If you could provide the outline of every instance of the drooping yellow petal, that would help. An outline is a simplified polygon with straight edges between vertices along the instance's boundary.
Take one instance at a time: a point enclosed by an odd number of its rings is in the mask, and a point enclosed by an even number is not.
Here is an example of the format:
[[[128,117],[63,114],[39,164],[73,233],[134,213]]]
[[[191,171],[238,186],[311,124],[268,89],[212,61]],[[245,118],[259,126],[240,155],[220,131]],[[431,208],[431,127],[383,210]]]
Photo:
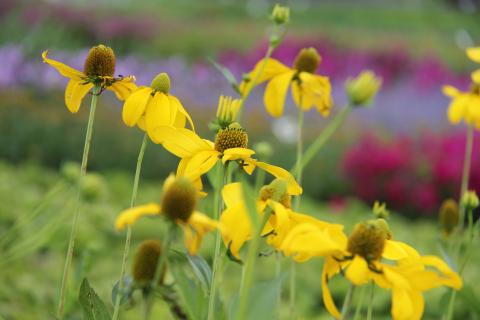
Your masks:
[[[77,70],[66,65],[65,64],[58,61],[47,58],[48,53],[48,49],[42,53],[42,55],[43,61],[48,64],[55,68],[62,76],[75,80],[80,81],[86,77],[84,73]]]
[[[137,87],[135,83],[135,77],[131,76],[127,77],[125,77],[119,80],[116,80],[111,86],[107,86],[107,89],[113,91],[118,99],[122,101],[126,100],[130,95],[132,93],[137,89]]]
[[[283,114],[283,110],[288,89],[295,71],[289,71],[284,73],[283,73],[276,76],[270,80],[265,89],[264,98],[264,102],[266,109],[271,115],[275,117],[279,117]]]
[[[442,284],[453,288],[458,290],[463,286],[463,282],[460,276],[449,267],[444,261],[437,257],[433,256],[424,256],[420,259],[425,265],[433,267],[437,269],[441,274]]]
[[[202,242],[203,236],[207,233],[212,231],[219,227],[219,223],[211,219],[202,213],[195,211],[191,216],[186,224],[184,223],[181,224],[184,234],[185,245],[190,255],[195,255],[200,247]]]
[[[230,251],[235,258],[240,259],[239,252],[244,243],[251,238],[252,230],[252,226],[247,209],[243,203],[239,203],[229,207],[223,211],[220,217],[221,234],[225,245]]]
[[[383,258],[391,260],[397,260],[402,259],[408,257],[408,253],[405,251],[403,246],[399,244],[399,242],[391,240],[386,240],[385,243],[384,250],[382,256]]]
[[[457,124],[463,119],[468,115],[468,96],[465,94],[461,94],[454,98],[453,99],[448,110],[448,117],[449,121],[453,124]]]
[[[270,217],[268,221],[270,225],[274,232],[268,238],[270,246],[271,245],[277,249],[280,249],[283,241],[288,233],[291,229],[290,219],[288,212],[283,205],[277,202],[272,200],[268,200],[267,203],[272,208],[273,212]]]
[[[392,288],[392,304],[391,311],[393,319],[398,320],[413,320],[414,310],[414,305],[412,301],[408,290],[403,289],[399,288]]]
[[[473,71],[471,75],[472,81],[478,84],[480,84],[480,69]]]
[[[92,89],[94,85],[90,83],[83,84],[82,80],[71,79],[68,83],[65,92],[65,102],[68,109],[71,113],[77,113],[80,107],[82,101],[86,94]]]
[[[219,152],[215,150],[204,150],[206,151],[201,151],[197,153],[192,157],[187,162],[182,170],[184,175],[190,178],[191,180],[195,180],[201,176],[209,171],[214,167],[218,160]]]
[[[265,62],[264,58],[255,65],[254,69],[246,76],[249,81],[243,81],[240,85],[240,91],[243,96],[247,91],[251,89],[253,85],[253,81],[256,79],[255,85],[258,85],[280,74],[285,73],[290,71],[291,69],[275,59],[270,58]]]
[[[266,171],[271,174],[277,178],[283,179],[288,182],[287,191],[290,195],[298,195],[302,193],[302,189],[295,179],[291,173],[284,169],[280,167],[276,166],[263,162],[254,160],[256,161],[247,161],[252,163],[256,166]]]
[[[168,97],[170,101],[171,106],[173,106],[177,112],[176,113],[174,118],[171,124],[172,125],[176,127],[185,127],[186,121],[187,119],[189,123],[192,130],[195,131],[195,128],[192,120],[190,116],[184,108],[180,101],[174,96],[172,95],[168,95]]]
[[[222,190],[222,197],[227,208],[244,202],[242,186],[240,182],[236,182],[234,183],[230,183],[224,186]]]
[[[143,116],[150,99],[151,99],[151,95],[152,89],[148,87],[139,87],[136,91],[131,94],[126,100],[124,106],[122,110],[122,118],[124,122],[127,126],[131,127],[135,126],[142,116]]]
[[[357,255],[355,255],[351,263],[347,269],[345,275],[353,284],[358,285],[362,285],[367,283],[370,279],[369,271],[367,263],[364,258]]]
[[[184,128],[177,128],[170,126],[161,126],[155,128],[151,133],[152,137],[157,141],[162,141],[164,147],[170,152],[180,158],[187,158],[192,156],[201,151],[214,150],[213,145],[204,140],[192,131]]]
[[[471,60],[475,62],[480,63],[480,47],[474,47],[470,48],[467,48],[466,51],[467,55]]]
[[[160,205],[153,203],[149,204],[135,207],[127,209],[121,212],[117,218],[115,222],[115,226],[117,230],[123,230],[127,225],[131,225],[135,223],[140,217],[146,216],[159,215],[161,211]]]
[[[339,264],[332,258],[328,257],[325,261],[324,266],[322,272],[322,291],[323,301],[326,308],[329,313],[336,319],[340,319],[341,315],[335,304],[330,292],[328,285],[330,278],[340,271]]]
[[[176,110],[172,110],[169,100],[166,95],[160,92],[156,92],[152,98],[145,111],[145,120],[147,131],[151,139],[156,143],[162,143],[162,140],[158,140],[155,135],[152,134],[157,127],[163,126],[167,126],[171,125],[172,113]]]
[[[242,148],[238,147],[240,148],[232,148],[226,149],[223,153],[222,159],[222,163],[226,163],[226,161],[235,160],[244,160],[250,158],[254,153],[255,155],[255,151],[247,148]]]

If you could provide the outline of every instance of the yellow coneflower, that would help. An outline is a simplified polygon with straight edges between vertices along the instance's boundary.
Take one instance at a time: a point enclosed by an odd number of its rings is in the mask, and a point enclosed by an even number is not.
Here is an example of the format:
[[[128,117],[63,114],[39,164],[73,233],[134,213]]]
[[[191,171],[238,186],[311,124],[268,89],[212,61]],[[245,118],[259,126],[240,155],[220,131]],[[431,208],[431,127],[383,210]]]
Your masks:
[[[143,130],[149,133],[150,138],[152,138],[150,133],[159,126],[166,125],[171,125],[177,127],[184,127],[188,121],[194,131],[194,126],[191,117],[184,108],[179,99],[170,93],[170,79],[167,73],[159,73],[152,81],[150,86],[139,86],[126,100],[122,112],[122,117],[125,124],[130,127],[137,125]],[[159,143],[162,141],[154,141]]]
[[[420,256],[416,250],[404,243],[391,240],[391,234],[384,219],[377,219],[356,225],[349,238],[345,235],[333,237],[327,232],[311,224],[300,224],[292,230],[282,244],[282,249],[286,255],[292,255],[295,260],[304,261],[312,257],[326,257],[322,274],[322,289],[324,303],[327,309],[336,319],[340,319],[340,313],[334,303],[328,287],[328,282],[335,274],[342,273],[353,285],[364,285],[372,281],[380,287],[392,291],[392,319],[397,320],[413,320],[421,318],[424,308],[423,292],[442,285],[458,289],[462,287],[462,279],[440,259],[433,256]]]
[[[152,203],[131,208],[125,210],[120,213],[115,222],[115,226],[117,230],[122,230],[128,225],[132,225],[140,218],[146,216],[164,216],[176,223],[183,229],[186,247],[189,253],[193,255],[197,252],[201,244],[202,239],[205,233],[213,231],[218,227],[218,223],[205,215],[195,210],[200,192],[189,178],[185,176],[178,176],[170,175],[164,183],[162,199],[160,204]]]
[[[471,47],[473,48],[468,48],[466,51],[467,55],[471,60],[475,62],[480,63],[480,47]],[[471,73],[471,75],[472,79],[475,83],[480,84],[480,69],[478,69]]]
[[[321,57],[314,48],[305,48],[300,51],[295,60],[293,67],[289,67],[283,64],[276,59],[270,58],[266,62],[263,60],[259,61],[251,72],[246,76],[244,81],[240,84],[240,90],[243,94],[250,91],[253,84],[251,79],[257,79],[255,85],[268,81],[264,95],[264,102],[266,109],[272,116],[277,117],[282,116],[286,97],[290,85],[295,104],[304,111],[310,110],[314,106],[324,116],[328,115],[333,104],[331,96],[331,85],[328,77],[322,76],[315,73],[321,61]]]
[[[453,87],[447,85],[443,87],[443,93],[452,98],[448,111],[448,119],[453,124],[459,124],[462,120],[467,124],[475,126],[475,128],[480,129],[480,84],[473,84],[470,91],[466,92],[463,92]]]
[[[113,91],[119,100],[125,100],[136,87],[134,83],[135,79],[133,76],[123,77],[114,77],[116,59],[113,50],[109,47],[103,45],[99,45],[91,48],[86,59],[83,72],[75,69],[60,62],[47,58],[48,51],[44,51],[42,54],[43,61],[56,69],[61,75],[70,79],[65,91],[65,102],[68,109],[71,113],[75,113],[79,110],[82,100],[89,91],[96,86],[100,88],[100,92],[105,89]]]

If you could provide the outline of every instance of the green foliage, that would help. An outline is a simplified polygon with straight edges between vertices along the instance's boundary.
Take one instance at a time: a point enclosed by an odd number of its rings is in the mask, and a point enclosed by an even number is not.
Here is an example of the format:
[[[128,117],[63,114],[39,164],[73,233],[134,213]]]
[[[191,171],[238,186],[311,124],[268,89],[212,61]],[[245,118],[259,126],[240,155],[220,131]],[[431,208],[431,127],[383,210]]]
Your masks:
[[[104,303],[98,296],[94,290],[90,285],[87,279],[88,278],[84,278],[81,285],[79,295],[79,302],[82,307],[85,320],[107,320],[111,317]]]

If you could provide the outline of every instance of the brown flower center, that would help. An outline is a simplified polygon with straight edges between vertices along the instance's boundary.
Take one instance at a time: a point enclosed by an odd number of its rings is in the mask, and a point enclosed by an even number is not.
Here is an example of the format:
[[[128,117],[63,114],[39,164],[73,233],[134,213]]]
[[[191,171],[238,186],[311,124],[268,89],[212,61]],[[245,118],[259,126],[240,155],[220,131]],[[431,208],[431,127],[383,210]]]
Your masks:
[[[215,150],[216,150],[222,153],[227,149],[236,148],[246,148],[248,144],[248,135],[246,132],[238,123],[234,122],[224,129],[222,129],[217,133],[215,141]]]
[[[357,224],[349,238],[347,248],[352,255],[359,255],[369,261],[380,260],[384,250],[385,242],[389,236],[387,232],[378,224],[374,222],[363,223]]]
[[[96,77],[105,76],[112,77],[114,76],[116,59],[113,50],[109,47],[103,45],[99,45],[91,48],[85,61],[84,68],[84,72],[87,76]]]
[[[187,177],[177,177],[170,185],[165,188],[162,198],[161,205],[162,212],[169,218],[175,221],[175,220],[188,221],[196,207],[198,196],[197,190],[192,182]]]
[[[300,51],[295,60],[294,64],[294,68],[300,72],[315,73],[321,61],[321,58],[315,48],[305,48]]]

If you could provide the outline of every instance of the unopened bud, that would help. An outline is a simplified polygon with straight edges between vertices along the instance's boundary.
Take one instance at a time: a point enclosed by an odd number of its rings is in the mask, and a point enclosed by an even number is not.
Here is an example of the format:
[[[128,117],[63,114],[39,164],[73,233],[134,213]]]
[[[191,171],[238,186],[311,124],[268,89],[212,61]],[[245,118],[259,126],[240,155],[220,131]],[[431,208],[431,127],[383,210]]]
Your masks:
[[[179,220],[187,222],[195,209],[198,197],[198,192],[192,181],[186,177],[181,176],[177,177],[170,176],[166,181],[164,186],[162,199],[161,202],[161,210],[167,217],[174,221]]]
[[[132,276],[135,281],[137,285],[144,287],[150,285],[155,276],[156,271],[160,255],[162,254],[162,250],[160,242],[156,240],[146,240],[141,243],[138,248],[133,261]],[[159,282],[160,285],[163,281],[166,269],[165,266],[161,272],[161,276]]]
[[[361,106],[368,105],[373,99],[377,93],[381,85],[381,79],[375,75],[372,71],[362,71],[358,77],[354,78],[348,78],[346,82],[345,87],[348,97],[352,106]]]
[[[465,192],[462,198],[462,203],[466,210],[471,210],[476,209],[479,205],[480,204],[479,199],[475,191],[471,190],[466,192]]]
[[[379,201],[375,201],[374,203],[373,210],[372,210],[375,217],[377,218],[386,219],[389,217],[390,213],[387,209],[386,207],[386,203],[380,203]]]
[[[443,232],[448,237],[458,224],[459,222],[459,209],[458,205],[456,201],[452,199],[447,199],[443,201],[443,202],[440,208],[439,217],[439,222]]]
[[[271,17],[270,17],[273,22],[278,25],[286,24],[289,22],[290,14],[290,9],[289,7],[276,4],[273,9],[272,12]]]
[[[150,87],[154,89],[156,91],[168,94],[170,90],[170,79],[167,73],[159,73],[152,81]]]

